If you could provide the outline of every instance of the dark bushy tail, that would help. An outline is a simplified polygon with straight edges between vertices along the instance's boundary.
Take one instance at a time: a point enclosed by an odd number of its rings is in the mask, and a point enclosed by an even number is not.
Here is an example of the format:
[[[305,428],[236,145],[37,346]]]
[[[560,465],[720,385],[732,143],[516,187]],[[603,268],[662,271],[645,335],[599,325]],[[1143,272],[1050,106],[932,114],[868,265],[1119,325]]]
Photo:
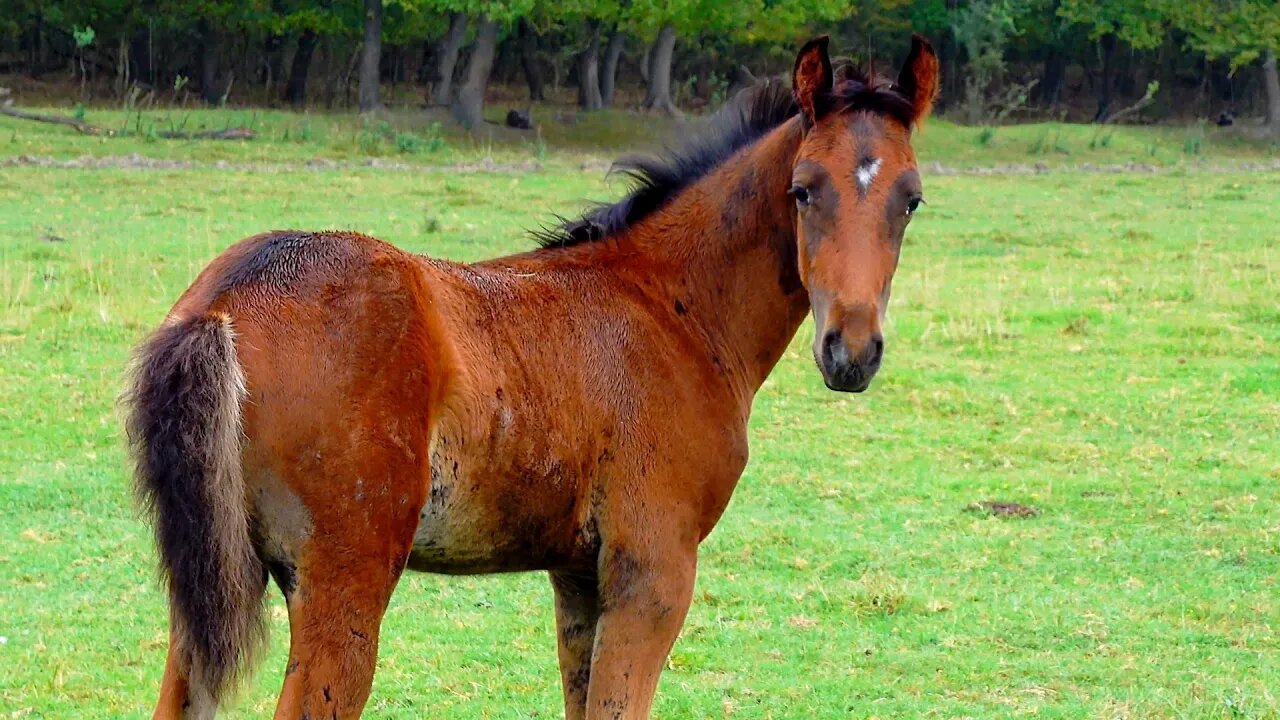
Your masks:
[[[241,467],[241,404],[245,396],[245,379],[237,358],[230,318],[220,313],[167,322],[137,349],[131,386],[123,399],[128,407],[128,436],[135,463],[136,491],[153,522],[163,577],[168,588],[174,637],[191,660],[191,679],[216,700],[250,661],[263,635],[264,567],[253,549]]]

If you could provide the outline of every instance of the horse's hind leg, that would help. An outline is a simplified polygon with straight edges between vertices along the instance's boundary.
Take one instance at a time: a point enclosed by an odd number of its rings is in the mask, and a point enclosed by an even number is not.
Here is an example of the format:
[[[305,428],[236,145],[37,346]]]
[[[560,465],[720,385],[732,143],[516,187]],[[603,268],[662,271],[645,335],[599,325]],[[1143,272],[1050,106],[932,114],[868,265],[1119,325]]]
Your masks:
[[[408,558],[426,490],[423,473],[416,461],[371,443],[362,451],[347,447],[335,452],[315,452],[324,464],[308,465],[282,479],[305,508],[310,520],[298,524],[304,529],[296,543],[284,543],[286,559],[270,558],[266,564],[284,593],[289,615],[290,653],[275,717],[279,720],[341,720],[359,717],[369,696],[376,663],[381,621]],[[273,538],[286,534],[286,512],[277,513]],[[367,438],[378,437],[371,431],[360,435]],[[318,439],[315,448],[328,448]]]
[[[216,702],[197,687],[192,687],[189,663],[181,650],[175,633],[171,633],[169,649],[157,705],[153,715],[153,720],[208,720],[214,717]]]
[[[409,542],[401,551],[385,547],[363,550],[338,538],[316,538],[308,544],[295,575],[284,583],[297,582],[287,593],[291,642],[284,684],[275,717],[279,720],[297,720],[303,718],[340,720],[359,717],[369,696],[377,658],[380,624],[404,564]],[[377,534],[376,529],[348,526],[349,542],[364,542],[363,533]]]

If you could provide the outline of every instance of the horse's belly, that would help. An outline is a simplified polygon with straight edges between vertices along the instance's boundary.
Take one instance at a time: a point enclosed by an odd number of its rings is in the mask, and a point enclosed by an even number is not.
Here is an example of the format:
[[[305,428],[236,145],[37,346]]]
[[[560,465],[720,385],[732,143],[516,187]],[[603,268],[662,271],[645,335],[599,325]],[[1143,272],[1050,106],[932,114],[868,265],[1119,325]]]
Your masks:
[[[444,521],[429,521],[424,517],[419,524],[407,564],[410,569],[417,571],[459,575],[525,571],[539,569],[538,565],[529,558],[521,558],[463,528]]]
[[[482,472],[469,472],[463,461],[438,452],[433,453],[430,493],[420,515],[408,564],[412,570],[450,574],[475,574],[549,569],[572,563],[575,532],[572,489],[552,483],[531,482],[525,474],[519,479]]]

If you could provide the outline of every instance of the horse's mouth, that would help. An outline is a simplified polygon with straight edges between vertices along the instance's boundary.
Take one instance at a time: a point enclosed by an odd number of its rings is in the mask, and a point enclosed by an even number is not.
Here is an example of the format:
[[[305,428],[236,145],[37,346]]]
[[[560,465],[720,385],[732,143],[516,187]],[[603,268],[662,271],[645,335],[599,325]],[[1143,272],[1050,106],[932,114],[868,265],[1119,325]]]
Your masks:
[[[873,376],[860,377],[855,380],[851,380],[839,378],[833,378],[824,373],[824,381],[827,387],[831,390],[841,392],[862,393],[869,389],[872,382]]]
[[[867,371],[855,365],[848,365],[838,366],[835,370],[830,370],[819,360],[815,357],[815,362],[828,389],[839,392],[863,393],[869,388],[878,370],[878,367]]]

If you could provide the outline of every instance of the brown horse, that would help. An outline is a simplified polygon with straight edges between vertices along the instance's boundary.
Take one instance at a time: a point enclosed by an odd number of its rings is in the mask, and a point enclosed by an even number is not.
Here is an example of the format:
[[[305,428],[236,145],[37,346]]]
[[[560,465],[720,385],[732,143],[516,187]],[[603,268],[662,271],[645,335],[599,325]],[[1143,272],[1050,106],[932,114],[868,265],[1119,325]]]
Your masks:
[[[797,58],[791,88],[769,82],[738,97],[700,141],[663,159],[626,164],[637,185],[626,198],[541,235],[541,250],[468,266],[417,256],[358,234],[275,232],[242,240],[213,261],[179,300],[162,326],[140,347],[127,402],[139,493],[152,512],[171,608],[171,640],[156,718],[209,718],[257,645],[268,575],[287,600],[291,643],[277,719],[358,717],[371,691],[382,616],[403,569],[459,574],[546,570],[552,580],[565,711],[569,718],[647,718],[661,669],[691,604],[698,546],[716,524],[747,462],[747,421],[754,396],[810,310],[816,320],[815,359],[829,388],[861,393],[879,368],[884,344],[880,329],[906,226],[922,198],[910,130],[929,112],[938,84],[936,56],[919,36],[895,84],[831,63],[825,37],[807,43]]]

